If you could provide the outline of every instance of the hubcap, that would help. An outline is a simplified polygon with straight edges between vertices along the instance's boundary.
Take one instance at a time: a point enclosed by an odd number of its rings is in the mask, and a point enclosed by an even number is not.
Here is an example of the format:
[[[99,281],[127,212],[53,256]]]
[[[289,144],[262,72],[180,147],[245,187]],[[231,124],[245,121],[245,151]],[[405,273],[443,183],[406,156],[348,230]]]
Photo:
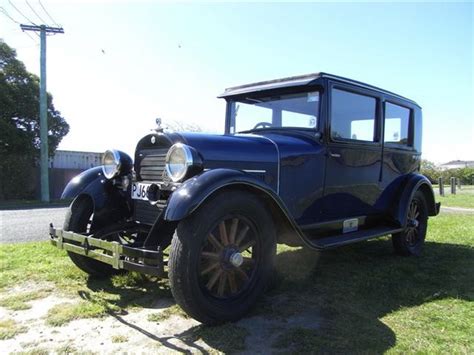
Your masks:
[[[242,255],[240,252],[236,252],[232,254],[229,260],[231,264],[235,267],[240,267],[243,263],[244,260]]]

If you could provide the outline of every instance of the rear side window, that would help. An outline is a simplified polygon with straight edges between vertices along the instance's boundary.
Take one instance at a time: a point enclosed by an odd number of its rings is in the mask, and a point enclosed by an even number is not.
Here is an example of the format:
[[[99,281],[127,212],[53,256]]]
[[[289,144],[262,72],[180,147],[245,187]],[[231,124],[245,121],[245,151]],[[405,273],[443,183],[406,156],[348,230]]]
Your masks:
[[[410,116],[410,109],[394,104],[386,102],[385,105],[385,115],[384,138],[385,143],[392,143],[404,145],[409,145],[409,138]]]
[[[375,130],[376,126],[376,99],[372,97],[361,95],[338,89],[333,89],[331,101],[331,137],[335,139],[347,139],[351,140],[375,142],[376,138]]]

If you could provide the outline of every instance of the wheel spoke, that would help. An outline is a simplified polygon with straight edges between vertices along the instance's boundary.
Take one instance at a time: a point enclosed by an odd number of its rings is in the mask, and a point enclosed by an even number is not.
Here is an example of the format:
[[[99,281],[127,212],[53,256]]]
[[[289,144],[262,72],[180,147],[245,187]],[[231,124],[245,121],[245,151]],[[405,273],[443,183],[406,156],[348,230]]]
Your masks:
[[[208,267],[201,271],[201,275],[204,275],[208,273],[220,265],[219,264],[218,262],[213,262],[215,263],[210,264]]]
[[[220,260],[220,255],[218,253],[206,252],[205,251],[201,253],[201,257],[205,259]]]
[[[243,229],[240,232],[235,243],[238,247],[242,241],[243,241],[246,236],[247,233],[249,229],[249,226],[247,225],[245,225]]]
[[[223,271],[221,270],[223,269],[218,269],[212,276],[209,280],[206,286],[209,291],[212,290],[212,289],[220,277]]]
[[[228,275],[229,281],[231,292],[233,294],[237,292],[237,284],[235,279],[235,275],[233,272]]]
[[[240,268],[236,268],[235,270],[236,272],[241,278],[243,280],[246,282],[250,279],[249,278],[247,274],[241,269]]]
[[[229,237],[229,242],[230,244],[234,244],[235,242],[235,238],[237,230],[239,219],[235,218],[232,221]]]
[[[409,210],[409,219],[413,219],[413,204],[411,204]]]
[[[219,279],[218,291],[217,292],[218,296],[223,296],[224,294],[227,277],[226,273],[222,272]]]
[[[222,221],[219,225],[219,231],[222,244],[225,246],[229,244],[225,222],[226,221]]]
[[[245,264],[249,265],[253,265],[255,264],[255,260],[253,258],[247,257],[243,257],[243,262],[244,266]]]
[[[208,238],[212,245],[219,251],[223,249],[224,248],[223,246],[211,232],[208,236]]]
[[[242,252],[246,250],[255,245],[255,240],[252,240],[250,241],[242,246],[243,247],[239,247],[240,252]]]

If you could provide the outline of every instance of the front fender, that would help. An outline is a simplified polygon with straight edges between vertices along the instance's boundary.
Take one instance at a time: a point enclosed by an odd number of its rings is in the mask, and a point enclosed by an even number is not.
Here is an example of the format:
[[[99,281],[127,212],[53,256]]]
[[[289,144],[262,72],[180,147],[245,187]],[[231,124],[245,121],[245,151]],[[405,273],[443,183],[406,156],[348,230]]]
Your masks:
[[[73,199],[77,197],[80,193],[86,190],[88,186],[92,184],[95,181],[99,181],[106,178],[102,174],[102,169],[99,165],[99,167],[94,167],[87,170],[72,178],[66,186],[61,196],[61,199]]]
[[[81,196],[85,196],[89,197],[93,204],[94,212],[94,219],[98,225],[106,224],[111,221],[115,221],[129,216],[131,213],[127,203],[127,197],[121,193],[121,191],[114,187],[111,181],[106,179],[102,173],[102,169],[100,166],[86,170],[72,179],[65,188],[60,199],[76,199]]]
[[[395,216],[395,220],[399,222],[402,227],[405,227],[407,223],[407,214],[410,203],[416,191],[421,190],[424,195],[428,210],[428,216],[436,216],[439,212],[439,204],[436,204],[433,190],[431,184],[428,179],[424,176],[420,174],[410,174],[404,185],[402,194],[399,199],[398,206],[396,210]]]
[[[205,172],[186,181],[170,196],[165,213],[164,219],[168,221],[179,221],[191,214],[195,210],[214,192],[224,187],[232,185],[246,185],[261,190],[274,199],[284,212],[289,213],[279,197],[265,182],[247,173],[238,170],[230,169],[214,169],[209,171]]]

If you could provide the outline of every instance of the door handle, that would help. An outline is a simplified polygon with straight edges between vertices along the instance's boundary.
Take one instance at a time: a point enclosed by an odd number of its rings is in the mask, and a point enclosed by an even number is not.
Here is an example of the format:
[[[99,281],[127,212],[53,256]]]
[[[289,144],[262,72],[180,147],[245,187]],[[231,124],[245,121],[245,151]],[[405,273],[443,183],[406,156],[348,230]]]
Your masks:
[[[330,156],[333,157],[337,158],[341,157],[341,155],[337,153],[330,153]]]

